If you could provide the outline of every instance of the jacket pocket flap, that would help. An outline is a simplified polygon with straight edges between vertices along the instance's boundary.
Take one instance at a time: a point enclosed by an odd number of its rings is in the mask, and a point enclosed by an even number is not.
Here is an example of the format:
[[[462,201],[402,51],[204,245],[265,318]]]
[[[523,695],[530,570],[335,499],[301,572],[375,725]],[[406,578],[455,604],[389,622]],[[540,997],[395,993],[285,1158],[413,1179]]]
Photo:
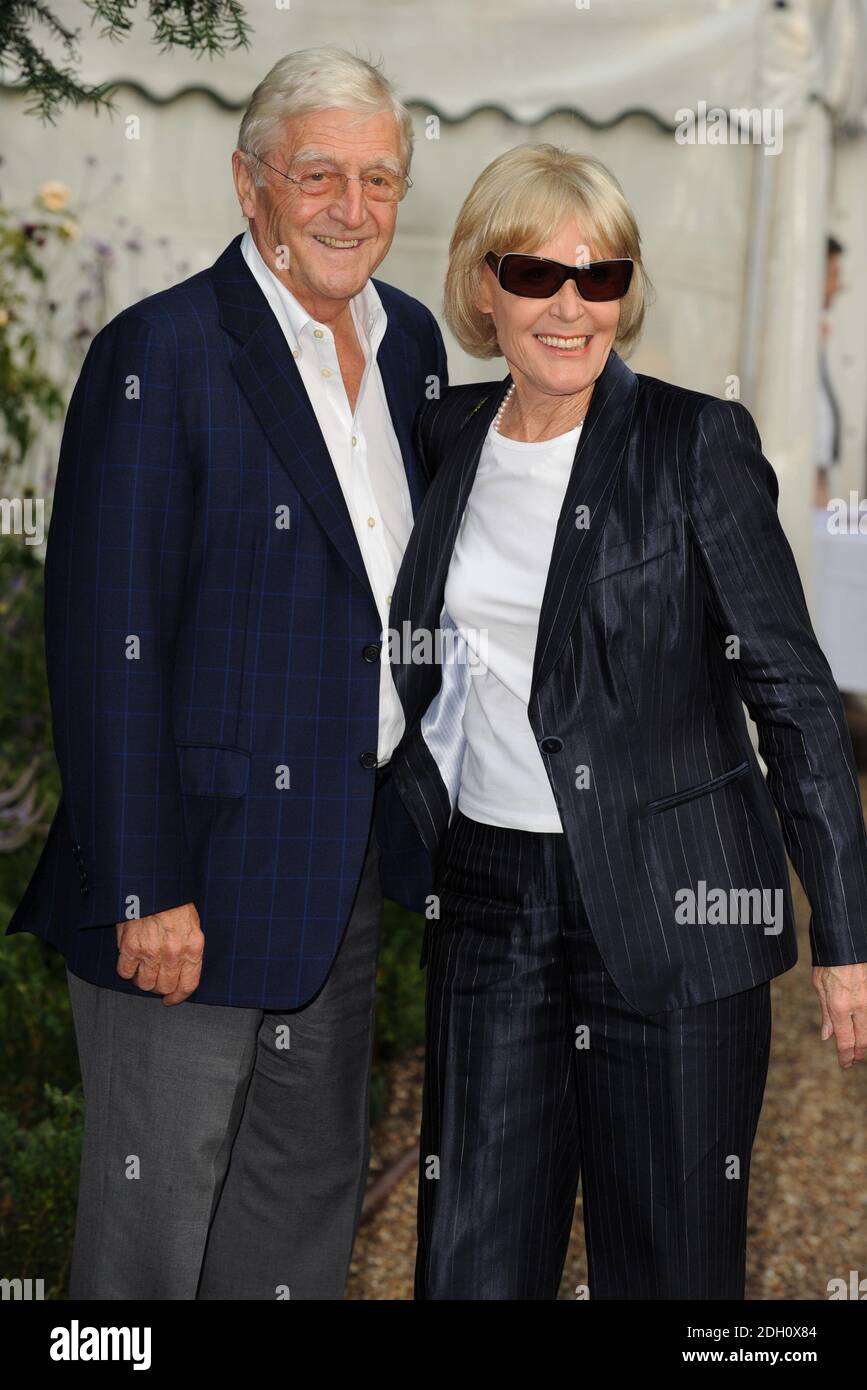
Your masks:
[[[644,808],[645,812],[654,812],[670,808],[711,792],[728,784],[749,771],[750,767],[749,759],[745,759],[741,763],[718,775],[701,783],[649,801]]]
[[[177,744],[177,751],[182,792],[187,795],[240,797],[246,794],[249,780],[250,755],[242,750],[212,745],[195,745]]]
[[[675,522],[671,521],[660,527],[652,529],[633,539],[614,545],[600,548],[590,575],[590,582],[605,578],[611,575],[644,563],[665,553],[674,547],[676,534]]]

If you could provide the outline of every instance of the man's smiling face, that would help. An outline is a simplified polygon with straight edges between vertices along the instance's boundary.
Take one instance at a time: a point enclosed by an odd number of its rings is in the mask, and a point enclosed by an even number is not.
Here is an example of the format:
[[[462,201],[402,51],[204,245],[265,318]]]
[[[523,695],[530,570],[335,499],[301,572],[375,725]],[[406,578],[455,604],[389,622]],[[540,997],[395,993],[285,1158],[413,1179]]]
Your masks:
[[[366,201],[358,177],[348,180],[345,191],[311,197],[272,169],[261,166],[266,182],[256,187],[238,151],[233,156],[236,185],[244,214],[251,220],[251,232],[264,259],[314,318],[332,319],[362,288],[388,252],[394,234],[398,203]],[[367,117],[336,107],[286,120],[263,158],[276,169],[295,176],[316,169],[334,169],[357,176],[380,169],[404,170],[397,120],[389,112]]]

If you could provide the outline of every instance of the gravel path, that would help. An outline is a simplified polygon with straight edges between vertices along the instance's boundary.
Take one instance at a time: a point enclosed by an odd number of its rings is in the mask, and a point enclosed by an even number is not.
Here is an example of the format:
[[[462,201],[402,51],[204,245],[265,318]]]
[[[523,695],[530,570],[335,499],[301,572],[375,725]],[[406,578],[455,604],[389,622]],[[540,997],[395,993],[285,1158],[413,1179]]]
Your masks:
[[[818,1002],[811,984],[806,901],[796,881],[794,885],[799,937],[799,965],[772,982],[773,1035],[770,1067],[759,1131],[753,1153],[746,1298],[756,1300],[826,1299],[829,1278],[841,1277],[848,1282],[852,1269],[867,1278],[867,1060],[844,1072],[836,1062],[833,1040],[821,1043]],[[359,1232],[347,1292],[352,1300],[411,1299],[414,1262],[417,1174],[414,1166]],[[372,1135],[371,1183],[416,1141],[424,1057],[420,1048],[389,1068],[389,1108]],[[559,1297],[568,1300],[587,1278],[579,1195],[571,1243]],[[862,778],[862,794],[867,802],[867,778]]]

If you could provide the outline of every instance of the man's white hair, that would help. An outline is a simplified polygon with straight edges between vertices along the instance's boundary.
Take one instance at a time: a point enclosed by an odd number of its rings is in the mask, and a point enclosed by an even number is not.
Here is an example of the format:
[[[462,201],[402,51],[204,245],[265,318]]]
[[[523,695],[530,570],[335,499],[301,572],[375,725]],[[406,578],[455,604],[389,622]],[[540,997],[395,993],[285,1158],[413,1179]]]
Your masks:
[[[244,113],[239,130],[238,146],[249,155],[248,166],[256,183],[262,184],[264,172],[258,161],[273,143],[281,125],[287,119],[331,108],[350,110],[367,117],[390,112],[398,124],[403,170],[408,172],[412,156],[413,132],[410,113],[396,95],[390,83],[377,66],[338,47],[319,47],[295,51],[279,60],[257,86]]]

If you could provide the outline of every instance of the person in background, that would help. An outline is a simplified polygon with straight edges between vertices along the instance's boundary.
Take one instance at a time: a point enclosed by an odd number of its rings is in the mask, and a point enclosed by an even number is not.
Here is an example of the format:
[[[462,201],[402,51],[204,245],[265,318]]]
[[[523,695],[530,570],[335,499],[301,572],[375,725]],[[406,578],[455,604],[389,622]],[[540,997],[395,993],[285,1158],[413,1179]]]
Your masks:
[[[844,247],[833,235],[827,238],[824,297],[819,349],[819,385],[817,402],[815,506],[824,510],[832,494],[831,470],[839,462],[841,442],[841,416],[838,400],[831,381],[826,346],[831,327],[829,315],[834,300],[841,288],[841,267]]]

